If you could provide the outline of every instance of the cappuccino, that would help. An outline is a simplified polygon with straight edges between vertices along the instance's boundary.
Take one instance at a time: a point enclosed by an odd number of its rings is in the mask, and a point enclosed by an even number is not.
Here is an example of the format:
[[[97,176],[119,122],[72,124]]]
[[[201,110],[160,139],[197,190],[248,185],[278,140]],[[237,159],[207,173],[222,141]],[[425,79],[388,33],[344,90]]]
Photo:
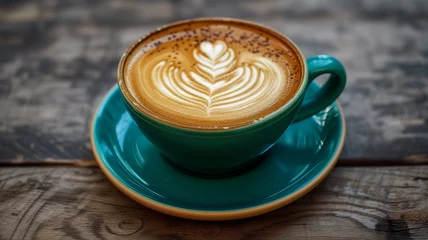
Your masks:
[[[120,84],[126,87],[133,99],[132,103],[148,115],[169,124],[185,128],[213,130],[235,128],[251,124],[284,106],[297,92],[302,82],[304,65],[299,53],[288,40],[275,32],[259,26],[242,22],[202,19],[169,26],[154,32],[140,41],[131,51],[124,64],[124,77]]]

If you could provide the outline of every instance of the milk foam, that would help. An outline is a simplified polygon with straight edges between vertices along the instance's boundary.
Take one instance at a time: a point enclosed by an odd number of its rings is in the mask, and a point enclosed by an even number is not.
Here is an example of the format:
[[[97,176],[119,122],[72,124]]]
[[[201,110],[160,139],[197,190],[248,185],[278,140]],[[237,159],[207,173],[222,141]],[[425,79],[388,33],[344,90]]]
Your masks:
[[[195,128],[227,128],[251,123],[273,111],[272,106],[279,106],[284,104],[279,102],[285,98],[295,84],[291,76],[293,75],[289,68],[284,67],[284,62],[274,61],[274,57],[259,54],[255,51],[243,51],[242,44],[238,45],[221,39],[205,39],[193,45],[182,44],[188,48],[179,48],[177,44],[165,45],[164,49],[160,45],[160,50],[148,53],[142,50],[134,55],[129,64],[125,80],[129,90],[138,102],[150,113],[170,122]]]
[[[249,106],[258,104],[262,107],[274,101],[279,97],[285,84],[284,75],[280,67],[269,59],[252,55],[242,55],[239,59],[233,49],[229,48],[223,41],[218,40],[213,43],[205,41],[201,43],[200,47],[194,50],[193,55],[196,66],[194,70],[175,67],[173,62],[161,61],[155,65],[151,73],[150,81],[143,81],[142,89],[148,89],[151,85],[156,86],[153,90],[166,97],[167,101],[159,102],[165,109],[169,109],[190,115],[201,116],[208,116],[212,119],[221,118],[228,114],[237,116],[242,110],[246,111]]]

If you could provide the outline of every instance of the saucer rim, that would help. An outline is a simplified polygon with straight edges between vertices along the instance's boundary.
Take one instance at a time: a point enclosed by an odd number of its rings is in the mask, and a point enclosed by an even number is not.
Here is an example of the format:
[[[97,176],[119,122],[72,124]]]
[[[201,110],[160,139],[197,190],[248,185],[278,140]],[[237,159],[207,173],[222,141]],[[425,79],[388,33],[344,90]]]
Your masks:
[[[91,147],[96,161],[100,169],[111,183],[124,194],[135,201],[151,209],[165,214],[188,219],[197,220],[213,221],[224,220],[233,220],[251,217],[259,215],[278,209],[295,201],[308,193],[323,181],[335,166],[343,149],[345,140],[346,130],[346,125],[343,110],[340,104],[336,101],[333,103],[337,105],[341,118],[341,132],[339,146],[335,149],[335,153],[323,170],[319,172],[317,176],[311,181],[298,190],[288,195],[273,201],[263,204],[251,207],[236,210],[216,211],[206,211],[187,209],[173,206],[155,201],[140,194],[129,188],[118,180],[113,175],[103,163],[96,147],[94,133],[97,117],[102,107],[104,107],[109,98],[113,95],[114,91],[120,87],[116,84],[109,90],[99,102],[94,112],[91,123],[90,135]]]

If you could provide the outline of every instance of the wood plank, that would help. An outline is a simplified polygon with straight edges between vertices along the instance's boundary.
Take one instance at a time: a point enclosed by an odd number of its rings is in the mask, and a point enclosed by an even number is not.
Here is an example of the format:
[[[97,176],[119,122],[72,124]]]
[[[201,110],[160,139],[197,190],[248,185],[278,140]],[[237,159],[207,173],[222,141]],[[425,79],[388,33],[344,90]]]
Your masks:
[[[98,102],[116,80],[116,67],[120,56],[126,47],[140,36],[164,24],[180,19],[205,16],[224,16],[242,18],[265,24],[291,37],[307,56],[322,53],[328,53],[340,59],[348,71],[349,81],[341,100],[348,124],[346,144],[341,161],[360,159],[387,163],[391,160],[397,162],[407,159],[416,159],[420,162],[428,163],[428,48],[426,42],[428,30],[428,5],[425,0],[393,1],[382,0],[362,1],[309,0],[271,1],[178,1],[72,1],[68,2],[53,0],[49,1],[1,1],[0,10],[0,162],[73,161],[79,159],[93,160],[89,144],[89,122]]]
[[[270,213],[247,219],[223,222],[206,222],[186,220],[165,215],[148,209],[127,198],[111,185],[97,168],[43,167],[0,168],[0,239],[120,239],[124,238],[139,239],[325,239],[428,239],[428,166],[414,167],[341,167],[334,169],[324,182],[313,191],[290,205]]]

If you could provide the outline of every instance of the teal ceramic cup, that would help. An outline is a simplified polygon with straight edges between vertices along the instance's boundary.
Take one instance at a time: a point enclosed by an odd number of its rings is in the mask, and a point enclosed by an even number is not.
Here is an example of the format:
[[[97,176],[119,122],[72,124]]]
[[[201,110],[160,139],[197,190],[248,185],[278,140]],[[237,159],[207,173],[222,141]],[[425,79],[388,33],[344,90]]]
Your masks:
[[[342,92],[346,83],[346,74],[343,65],[334,57],[326,55],[318,55],[305,59],[298,47],[288,38],[273,30],[255,23],[239,20],[221,18],[222,22],[239,22],[253,27],[265,29],[288,41],[302,60],[302,82],[294,97],[281,107],[258,121],[246,126],[224,130],[197,130],[175,126],[159,119],[154,118],[146,114],[135,105],[132,96],[123,81],[125,60],[141,39],[129,47],[123,56],[119,64],[118,71],[119,86],[126,106],[135,123],[148,140],[164,155],[166,160],[175,166],[187,172],[205,177],[217,177],[233,175],[247,170],[263,160],[263,154],[272,147],[292,123],[310,117],[334,102]],[[306,89],[313,80],[322,74],[331,74],[314,98],[303,101]],[[179,22],[171,25],[183,24],[200,20],[194,20]],[[149,33],[145,38],[151,37]],[[216,22],[220,19],[212,19]]]

